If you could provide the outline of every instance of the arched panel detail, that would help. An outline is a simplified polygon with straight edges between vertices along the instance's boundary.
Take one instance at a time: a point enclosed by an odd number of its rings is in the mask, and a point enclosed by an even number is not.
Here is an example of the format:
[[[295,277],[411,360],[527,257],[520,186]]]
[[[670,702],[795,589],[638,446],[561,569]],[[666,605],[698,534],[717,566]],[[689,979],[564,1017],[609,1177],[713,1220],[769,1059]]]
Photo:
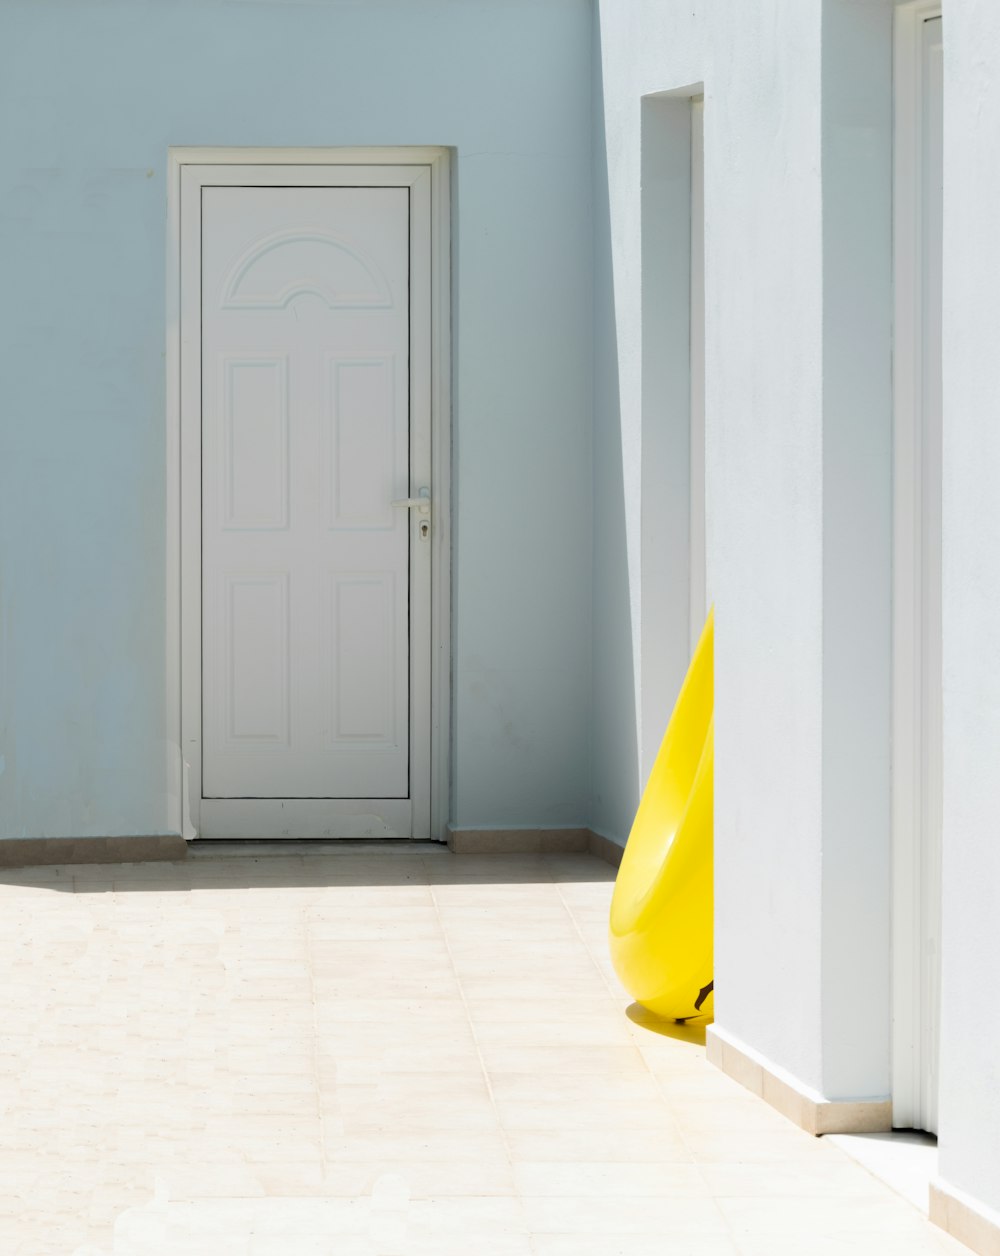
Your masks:
[[[283,309],[300,295],[309,294],[321,297],[331,309],[390,308],[393,302],[388,284],[379,268],[354,245],[328,233],[293,230],[270,234],[254,242],[239,259],[228,274],[223,289],[223,308]]]

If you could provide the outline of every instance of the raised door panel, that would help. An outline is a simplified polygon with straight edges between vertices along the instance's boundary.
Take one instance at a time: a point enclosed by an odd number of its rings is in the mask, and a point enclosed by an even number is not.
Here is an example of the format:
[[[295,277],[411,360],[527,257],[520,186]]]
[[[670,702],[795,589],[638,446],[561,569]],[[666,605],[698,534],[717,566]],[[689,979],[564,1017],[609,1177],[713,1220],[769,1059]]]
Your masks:
[[[223,356],[221,388],[222,421],[220,430],[223,446],[220,452],[222,527],[226,529],[286,528],[288,524],[288,455],[287,360],[283,358],[244,359]]]
[[[221,591],[224,602],[217,620],[222,633],[215,647],[229,665],[218,672],[219,704],[225,719],[225,741],[233,749],[287,748],[289,743],[289,683],[290,661],[288,642],[289,583],[287,574],[246,576],[230,575],[223,581]]]

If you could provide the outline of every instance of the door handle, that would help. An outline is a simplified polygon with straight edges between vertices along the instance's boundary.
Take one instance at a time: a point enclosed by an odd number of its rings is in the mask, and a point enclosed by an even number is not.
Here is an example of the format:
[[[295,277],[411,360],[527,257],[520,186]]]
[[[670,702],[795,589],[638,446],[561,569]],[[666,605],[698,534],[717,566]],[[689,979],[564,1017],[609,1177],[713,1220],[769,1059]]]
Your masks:
[[[402,499],[393,500],[390,504],[394,507],[412,509],[416,509],[422,514],[428,514],[431,506],[431,501],[428,490],[422,489],[418,497],[409,497]]]

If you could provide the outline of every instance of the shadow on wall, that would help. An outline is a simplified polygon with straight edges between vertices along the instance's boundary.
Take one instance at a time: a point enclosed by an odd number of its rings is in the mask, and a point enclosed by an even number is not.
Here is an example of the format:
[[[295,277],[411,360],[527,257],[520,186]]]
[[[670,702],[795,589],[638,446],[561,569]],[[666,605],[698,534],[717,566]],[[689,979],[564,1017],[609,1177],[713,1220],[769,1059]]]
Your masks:
[[[594,319],[594,537],[593,672],[591,762],[592,828],[602,835],[625,842],[640,795],[637,710],[634,649],[635,630],[630,584],[617,321],[612,256],[612,232],[599,13],[595,14],[594,41]],[[638,441],[638,414],[631,425]]]

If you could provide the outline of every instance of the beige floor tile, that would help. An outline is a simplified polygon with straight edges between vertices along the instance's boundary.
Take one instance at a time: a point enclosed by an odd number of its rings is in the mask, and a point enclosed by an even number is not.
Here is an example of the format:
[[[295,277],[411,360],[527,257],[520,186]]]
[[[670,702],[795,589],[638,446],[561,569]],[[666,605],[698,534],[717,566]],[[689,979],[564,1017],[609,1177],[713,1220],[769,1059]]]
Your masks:
[[[432,893],[433,902],[441,922],[448,931],[466,926],[502,931],[505,926],[517,925],[519,937],[521,929],[559,932],[560,937],[575,929],[574,920],[559,896],[551,887],[545,887],[543,892],[525,893],[525,887],[518,886],[519,893],[504,892],[499,894],[476,887],[458,887],[435,886]],[[496,906],[502,904],[504,909],[504,917],[485,915],[483,905]]]
[[[339,1093],[347,1102],[355,1098],[359,1101],[374,1099],[387,1102],[413,1100],[429,1105],[454,1103],[491,1102],[491,1091],[477,1061],[471,1061],[467,1069],[457,1072],[398,1072],[384,1073],[374,1085],[354,1088],[342,1085],[330,1094]],[[352,1089],[357,1091],[356,1095],[351,1094]]]
[[[730,1238],[716,1235],[685,1234],[679,1238],[668,1233],[654,1231],[641,1233],[587,1235],[576,1232],[561,1234],[540,1234],[533,1236],[532,1256],[744,1256],[741,1251]],[[805,1256],[806,1249],[798,1255]]]
[[[513,1198],[516,1193],[513,1170],[506,1155],[502,1153],[492,1158],[480,1156],[474,1159],[397,1161],[383,1160],[370,1163],[336,1162],[327,1164],[323,1181],[323,1193],[327,1195],[369,1196],[380,1179],[390,1174],[404,1182],[410,1198],[438,1198],[452,1196],[485,1196],[496,1195]]]
[[[622,1047],[628,1049],[632,1044],[626,1027],[610,1014],[572,1020],[548,1020],[548,1011],[545,1020],[541,1018],[499,1021],[474,1020],[475,1037],[482,1050],[509,1047],[534,1047],[562,1049],[568,1045],[575,1049],[586,1047]]]
[[[919,1232],[863,1234],[826,1234],[818,1232],[780,1235],[756,1232],[740,1235],[738,1241],[741,1256],[802,1256],[805,1251],[811,1256],[969,1256],[969,1248],[956,1242],[926,1222]]]
[[[609,1100],[591,1097],[587,1102],[571,1100],[537,1100],[528,1102],[497,1100],[497,1112],[504,1128],[508,1130],[550,1130],[558,1132],[569,1130],[628,1130],[632,1132],[667,1129],[674,1133],[676,1129],[670,1110],[662,1100],[648,1103],[634,1100]]]
[[[368,1164],[419,1162],[452,1162],[464,1160],[489,1162],[504,1158],[507,1153],[506,1143],[498,1131],[452,1131],[446,1130],[398,1131],[390,1129],[376,1132],[353,1133],[349,1130],[331,1130],[329,1120],[325,1125],[323,1153],[327,1165],[346,1163]]]
[[[637,1049],[628,1045],[578,1045],[568,1042],[560,1046],[502,1045],[481,1044],[482,1061],[488,1072],[513,1073],[525,1073],[588,1074],[601,1077],[645,1071],[645,1065]]]
[[[607,990],[598,973],[594,972],[582,977],[555,977],[538,972],[523,976],[515,976],[505,973],[498,964],[498,971],[479,975],[463,974],[461,988],[468,999],[477,1001],[495,999],[507,1001],[516,1000],[551,1002],[562,998],[585,999],[599,999],[606,996]]]
[[[477,884],[486,884],[494,886],[530,884],[535,885],[551,885],[553,880],[550,863],[537,856],[529,855],[476,854],[472,855],[455,855],[448,859],[425,860],[424,865],[428,880],[434,885]]]
[[[645,1130],[609,1129],[603,1128],[593,1129],[551,1130],[545,1128],[533,1130],[507,1130],[505,1136],[514,1163],[527,1162],[585,1162],[606,1161],[624,1163],[657,1161],[665,1162],[690,1163],[690,1154],[677,1135],[666,1129]]]
[[[459,951],[452,951],[452,964],[463,985],[469,980],[502,975],[509,981],[531,981],[540,971],[544,973],[552,989],[556,990],[565,983],[589,982],[592,997],[597,997],[601,991],[601,977],[586,956],[572,954],[560,960],[547,960],[532,956],[529,952],[515,952],[507,956],[501,947],[495,947],[488,953],[477,955],[464,955]]]
[[[418,972],[407,973],[389,970],[381,974],[377,981],[363,970],[354,975],[338,977],[315,975],[313,987],[315,999],[324,1001],[351,1000],[368,997],[378,993],[381,997],[404,999],[410,997],[445,999],[459,999],[461,993],[457,978],[449,972],[429,977]]]
[[[830,1239],[871,1239],[878,1235],[893,1235],[899,1238],[911,1235],[916,1239],[926,1232],[927,1223],[913,1207],[887,1190],[880,1195],[830,1197],[774,1196],[759,1198],[717,1197],[717,1206],[730,1225],[738,1243],[745,1235],[781,1238],[803,1235],[810,1226],[816,1235]]]
[[[352,1024],[372,1022],[393,1024],[408,1032],[411,1027],[424,1025],[437,1026],[446,1023],[468,1024],[468,1016],[460,996],[448,1001],[407,996],[396,998],[379,997],[377,992],[368,996],[339,999],[326,1010],[325,1014],[332,1023]]]
[[[605,945],[614,870],[586,856],[474,856],[285,844],[278,847],[195,848],[186,864],[59,868],[0,874],[0,937],[8,957],[0,1053],[0,1256],[68,1256],[88,1241],[104,1256],[144,1256],[161,1249],[191,1256],[530,1256],[829,1256],[953,1254],[963,1250],[827,1142],[809,1138],[705,1062],[702,1028],[663,1027],[634,1006],[616,980]]]
[[[357,884],[324,887],[303,908],[304,915],[303,924],[307,928],[318,919],[336,920],[344,911],[365,915],[370,919],[390,918],[398,911],[408,908],[434,907],[434,900],[429,886],[422,883],[408,883],[397,885],[369,885],[361,881]]]
[[[683,1195],[664,1197],[647,1196],[639,1200],[624,1196],[608,1196],[599,1194],[560,1197],[530,1196],[524,1198],[525,1215],[532,1233],[575,1233],[592,1237],[601,1234],[617,1238],[623,1234],[659,1232],[676,1243],[681,1239],[728,1238],[729,1233],[726,1223],[710,1196],[695,1197]]]
[[[685,1163],[659,1162],[650,1163],[596,1162],[536,1162],[518,1161],[512,1170],[518,1193],[524,1197],[582,1197],[638,1199],[682,1196],[697,1199],[709,1199],[710,1192],[698,1167]]]
[[[596,1092],[593,1076],[588,1074],[528,1073],[490,1073],[489,1078],[494,1099],[499,1103],[573,1102],[579,1104],[590,1103],[598,1093],[602,1102],[629,1104],[639,1102],[656,1105],[661,1098],[654,1078],[642,1071],[637,1069],[622,1076],[610,1075],[602,1078]]]
[[[670,1108],[682,1131],[710,1133],[714,1131],[754,1134],[772,1131],[780,1134],[788,1130],[788,1120],[770,1106],[755,1100],[753,1096],[748,1094],[749,1103],[739,1100],[721,1103],[717,1100],[701,1097],[691,1098],[683,1095],[673,1096],[669,1099]]]
[[[352,1136],[376,1135],[382,1132],[393,1134],[420,1134],[431,1129],[437,1133],[496,1132],[499,1128],[497,1115],[490,1101],[471,1102],[457,1099],[445,1103],[438,1100],[379,1101],[347,1105],[334,1098],[322,1107],[324,1117],[337,1116],[343,1120],[345,1131]]]
[[[705,1131],[687,1129],[681,1134],[690,1154],[696,1162],[727,1162],[738,1161],[756,1163],[807,1163],[811,1161],[837,1160],[836,1149],[788,1123],[787,1129],[724,1131],[715,1130]]]
[[[269,1193],[261,1176],[266,1166],[251,1166],[244,1164],[191,1163],[161,1167],[158,1175],[168,1188],[170,1199],[183,1201],[210,1198],[247,1198],[262,1197]],[[306,1176],[298,1164],[295,1168],[295,1177]]]
[[[885,1198],[885,1186],[855,1162],[844,1160],[807,1158],[791,1162],[737,1163],[701,1163],[700,1174],[714,1196],[764,1199],[772,1197],[838,1198],[846,1196],[857,1198]]]

